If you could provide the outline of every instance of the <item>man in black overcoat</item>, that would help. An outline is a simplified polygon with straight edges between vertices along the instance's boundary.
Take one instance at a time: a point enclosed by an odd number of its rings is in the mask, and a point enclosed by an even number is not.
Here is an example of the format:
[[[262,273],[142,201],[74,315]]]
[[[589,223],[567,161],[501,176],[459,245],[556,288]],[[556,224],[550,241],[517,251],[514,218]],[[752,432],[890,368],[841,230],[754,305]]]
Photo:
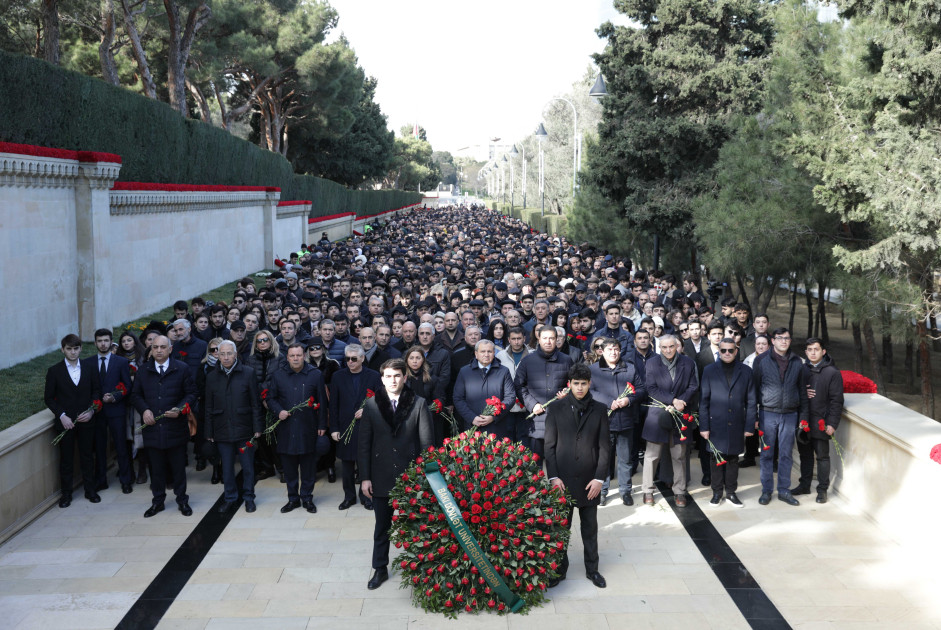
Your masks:
[[[95,483],[96,491],[108,488],[107,474],[108,462],[108,438],[109,432],[118,465],[118,477],[124,495],[133,492],[132,469],[127,439],[127,419],[126,400],[132,386],[129,360],[111,352],[112,342],[112,331],[104,328],[95,331],[95,343],[98,353],[82,361],[82,368],[97,372],[102,393],[102,410],[95,416]],[[123,386],[123,392],[119,389],[119,385]]]
[[[172,349],[170,340],[165,336],[155,337],[150,349],[152,359],[138,370],[131,396],[131,402],[140,414],[146,427],[142,429],[143,446],[148,449],[151,472],[152,505],[143,515],[148,518],[164,510],[168,472],[172,475],[173,487],[179,510],[185,516],[192,516],[192,511],[188,501],[185,467],[186,459],[186,445],[190,437],[187,418],[179,412],[188,403],[191,408],[196,404],[197,388],[186,363],[169,357]]]
[[[288,503],[281,508],[281,513],[287,513],[302,506],[308,513],[316,513],[317,509],[312,498],[315,483],[318,439],[326,434],[328,404],[326,392],[321,372],[306,361],[303,344],[295,343],[287,349],[287,365],[275,371],[272,377],[266,399],[270,411],[280,422],[274,432],[276,440],[276,450],[281,457],[288,494]],[[313,396],[313,402],[291,413],[287,410],[309,401]]]
[[[373,500],[375,523],[372,565],[374,573],[367,585],[370,590],[378,588],[388,577],[388,572],[391,518],[393,513],[389,497],[397,479],[420,453],[433,445],[434,433],[427,401],[406,387],[407,366],[403,359],[391,359],[382,366],[382,388],[376,391],[376,396],[367,401],[360,420],[361,427],[358,447],[362,494]]]
[[[736,507],[743,507],[743,503],[737,498],[738,454],[744,450],[746,436],[752,436],[756,430],[757,418],[757,403],[755,386],[751,369],[737,360],[737,349],[734,338],[724,338],[719,345],[720,360],[705,367],[702,377],[699,422],[702,439],[711,442],[709,446],[713,497],[709,503],[713,508],[721,504],[724,491],[729,503]]]
[[[44,402],[53,414],[56,434],[66,431],[59,444],[60,457],[59,470],[61,487],[60,508],[68,508],[72,499],[75,445],[77,441],[86,499],[95,504],[101,500],[96,491],[93,451],[94,447],[95,427],[93,421],[94,411],[90,409],[92,402],[101,398],[100,386],[97,372],[82,365],[79,359],[82,343],[78,335],[70,334],[62,339],[61,344],[64,360],[56,363],[48,369],[45,381]]]
[[[573,366],[568,373],[570,393],[546,409],[545,452],[547,475],[553,485],[561,490],[568,489],[573,503],[568,508],[567,525],[570,529],[574,508],[578,507],[587,578],[598,588],[606,588],[605,578],[598,572],[597,512],[602,485],[607,473],[610,450],[609,426],[606,405],[593,399],[590,392],[591,372],[589,366],[580,363]],[[549,587],[554,586],[565,577],[568,567],[567,551],[562,560],[559,577],[549,581]]]

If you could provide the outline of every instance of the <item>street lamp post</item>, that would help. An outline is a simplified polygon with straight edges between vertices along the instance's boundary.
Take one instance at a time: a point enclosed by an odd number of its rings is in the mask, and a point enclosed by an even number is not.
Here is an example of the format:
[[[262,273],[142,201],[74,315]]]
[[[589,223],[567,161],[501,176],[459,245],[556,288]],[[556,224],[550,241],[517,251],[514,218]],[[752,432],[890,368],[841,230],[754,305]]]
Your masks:
[[[502,202],[505,207],[505,191],[505,168],[506,158],[505,155],[499,163],[500,169],[500,186],[501,188]]]
[[[543,124],[540,123],[535,135],[539,143],[539,156],[538,160],[539,168],[539,176],[538,180],[541,199],[541,216],[545,217],[544,206],[544,158],[543,143],[548,135]]]
[[[513,160],[509,160],[505,154],[502,161],[509,164],[511,172],[510,181],[511,203],[511,213],[515,206],[515,172]],[[515,151],[515,146],[513,148]],[[512,156],[512,150],[511,153]]]
[[[514,144],[510,152],[510,157],[515,157],[522,155],[522,172],[521,183],[523,198],[523,203],[522,207],[526,209],[526,169],[525,146],[521,144],[522,154]],[[512,160],[511,162],[511,176],[512,174]]]

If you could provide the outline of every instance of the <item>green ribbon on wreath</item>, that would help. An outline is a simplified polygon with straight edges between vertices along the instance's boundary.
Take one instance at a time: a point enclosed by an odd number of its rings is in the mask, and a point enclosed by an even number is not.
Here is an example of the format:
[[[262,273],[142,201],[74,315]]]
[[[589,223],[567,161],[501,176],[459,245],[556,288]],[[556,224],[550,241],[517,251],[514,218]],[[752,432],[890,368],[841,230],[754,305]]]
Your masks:
[[[502,579],[477,542],[463,518],[459,507],[448,489],[437,462],[429,462],[424,465],[424,473],[443,512],[452,531],[485,582],[500,598],[509,608],[511,612],[518,612],[526,603],[509,589]]]

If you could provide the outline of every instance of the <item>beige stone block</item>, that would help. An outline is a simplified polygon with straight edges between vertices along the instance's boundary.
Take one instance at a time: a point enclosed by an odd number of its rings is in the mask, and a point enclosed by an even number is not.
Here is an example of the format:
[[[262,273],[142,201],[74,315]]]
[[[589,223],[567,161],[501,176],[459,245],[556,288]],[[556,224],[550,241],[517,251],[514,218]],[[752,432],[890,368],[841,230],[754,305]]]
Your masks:
[[[249,595],[249,599],[276,600],[311,599],[317,599],[321,585],[317,583],[294,582],[294,583],[279,582],[273,584],[271,583],[254,585],[252,592]]]
[[[268,602],[261,600],[227,601],[192,600],[187,601],[175,600],[166,613],[164,618],[201,618],[224,617],[245,617],[256,618],[262,616]]]
[[[355,617],[361,614],[363,603],[363,599],[319,599],[315,600],[303,599],[283,600],[269,601],[264,616],[287,616],[291,617],[302,616],[313,616],[322,617],[326,616],[341,617]]]
[[[117,572],[114,577],[117,579],[122,579],[132,577],[155,577],[165,566],[166,562],[126,562],[120,571]]]
[[[553,602],[557,613],[564,614],[599,614],[633,612],[652,612],[653,608],[649,602],[650,598],[646,596],[613,596],[605,595],[588,598],[570,599],[553,597]]]
[[[285,568],[292,567],[328,567],[332,556],[328,553],[291,553],[289,554],[252,554],[245,556],[244,567],[248,568],[263,567],[281,567]]]
[[[391,616],[380,618],[348,618],[343,620],[343,630],[409,630],[410,617],[403,615]],[[333,617],[322,617],[312,616],[305,630],[337,630],[337,620]]]
[[[187,619],[169,619],[163,618],[156,627],[156,630],[204,630],[207,626],[210,620],[205,618]]]
[[[247,600],[255,587],[255,584],[249,583],[237,583],[235,584],[230,584],[225,593],[222,599],[226,601],[233,600]]]
[[[199,567],[190,579],[190,583],[198,584],[203,583],[243,583],[254,584],[279,582],[283,569],[279,568],[255,568],[251,569],[241,568],[205,569]]]

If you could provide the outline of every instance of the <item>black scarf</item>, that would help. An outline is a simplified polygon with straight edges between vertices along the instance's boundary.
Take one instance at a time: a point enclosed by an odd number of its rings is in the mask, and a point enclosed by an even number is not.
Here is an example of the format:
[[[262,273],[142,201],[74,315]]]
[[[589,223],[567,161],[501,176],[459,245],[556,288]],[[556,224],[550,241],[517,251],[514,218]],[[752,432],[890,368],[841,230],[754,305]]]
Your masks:
[[[376,403],[382,417],[392,429],[393,436],[397,436],[409,415],[415,402],[416,397],[414,392],[407,385],[401,393],[396,407],[394,413],[391,402],[385,388],[379,388],[375,395]]]
[[[582,399],[578,399],[570,392],[569,396],[571,405],[577,416],[580,419],[588,409],[593,399],[590,390]]]

